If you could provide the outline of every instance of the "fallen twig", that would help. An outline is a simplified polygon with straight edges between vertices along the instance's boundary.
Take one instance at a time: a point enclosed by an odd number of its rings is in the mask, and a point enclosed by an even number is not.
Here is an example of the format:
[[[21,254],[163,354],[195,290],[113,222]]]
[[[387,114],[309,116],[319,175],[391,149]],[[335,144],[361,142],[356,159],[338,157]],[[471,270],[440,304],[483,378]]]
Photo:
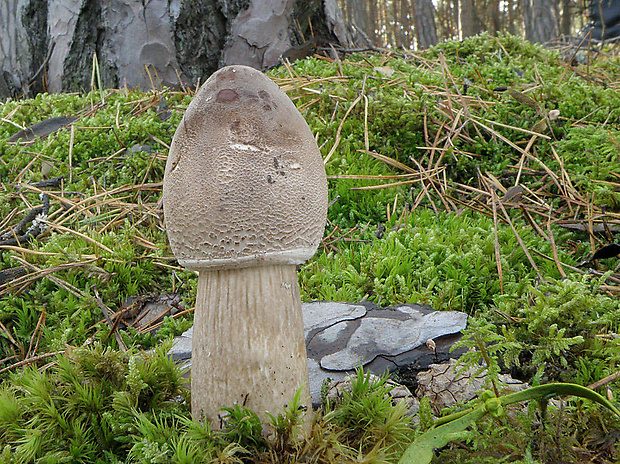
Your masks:
[[[116,328],[116,324],[111,321],[109,314],[108,309],[104,304],[98,292],[97,288],[94,284],[93,286],[91,286],[95,295],[95,300],[100,308],[109,326],[112,333],[114,334],[119,346],[123,351],[127,351],[127,348]]]
[[[7,367],[0,369],[0,375],[11,370],[28,365],[32,364],[44,359],[61,354],[62,354],[66,351],[64,350],[44,354],[26,359]]]

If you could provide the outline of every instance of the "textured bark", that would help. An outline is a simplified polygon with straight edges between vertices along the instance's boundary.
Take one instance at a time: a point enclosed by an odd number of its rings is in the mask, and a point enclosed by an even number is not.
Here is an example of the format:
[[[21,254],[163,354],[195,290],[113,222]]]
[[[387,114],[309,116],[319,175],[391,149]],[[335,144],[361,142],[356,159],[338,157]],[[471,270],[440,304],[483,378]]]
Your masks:
[[[367,5],[365,0],[355,0],[353,3],[353,12],[352,10],[353,22],[354,24],[361,29],[366,33],[369,29],[369,21],[368,14]]]
[[[573,10],[575,7],[573,0],[561,0],[562,8],[562,12],[560,22],[560,34],[567,36],[571,35],[572,31],[572,22]]]
[[[217,429],[220,425],[221,408],[236,404],[249,407],[266,420],[265,411],[274,414],[286,406],[300,387],[309,385],[308,370],[300,296],[295,265],[270,265],[231,270],[201,271],[199,276],[194,321],[194,340],[204,340],[203,344],[193,343],[192,362],[192,373],[208,371],[209,375],[192,375],[192,413],[196,418],[207,417]],[[310,407],[309,392],[303,391],[303,405]]]
[[[495,36],[499,32],[501,28],[500,13],[500,4],[499,0],[490,0],[487,5],[487,24],[489,25],[486,29]]]
[[[511,0],[507,6],[508,13],[507,22],[507,31],[509,34],[516,35],[517,33],[517,28],[519,21],[519,9],[518,0]]]
[[[557,24],[555,19],[554,10],[547,0],[521,0],[521,5],[522,9],[525,33],[525,38],[529,41],[536,43],[545,43],[557,37]]]
[[[41,25],[46,23],[47,9],[39,7],[42,0],[35,1],[23,0],[3,0],[3,5],[0,9],[0,64],[0,97],[16,97],[27,92],[28,87],[32,82],[33,89],[40,87],[41,79],[41,73],[36,74],[44,60],[44,52],[47,48],[46,41],[46,35]]]
[[[46,90],[51,92],[91,90],[93,56],[97,56],[99,70],[104,87],[126,86],[147,89],[164,85],[176,87],[182,83],[194,85],[204,80],[219,67],[229,64],[244,64],[263,69],[274,66],[286,50],[314,36],[320,42],[329,42],[349,48],[355,44],[355,37],[345,23],[335,0],[151,0],[146,2],[131,0],[2,0],[3,5],[0,9],[0,98],[30,95]]]
[[[620,36],[620,3],[616,0],[590,0],[589,7],[591,24],[588,29],[592,31],[592,38],[598,40],[617,40]]]
[[[435,11],[431,0],[414,0],[415,16],[415,30],[418,49],[425,49],[437,44],[438,40],[435,19]]]
[[[377,32],[376,32],[379,27],[379,12],[377,2],[373,2],[369,2],[368,6],[369,26],[368,31],[364,31],[368,36],[373,44],[377,44]]]
[[[473,0],[459,0],[459,39],[463,39],[474,35],[482,31],[482,25],[480,20]]]
[[[400,0],[400,21],[402,25],[404,38],[403,39],[403,44],[406,48],[410,48],[413,44],[414,41],[412,33],[412,26],[413,6],[411,5],[409,0]]]

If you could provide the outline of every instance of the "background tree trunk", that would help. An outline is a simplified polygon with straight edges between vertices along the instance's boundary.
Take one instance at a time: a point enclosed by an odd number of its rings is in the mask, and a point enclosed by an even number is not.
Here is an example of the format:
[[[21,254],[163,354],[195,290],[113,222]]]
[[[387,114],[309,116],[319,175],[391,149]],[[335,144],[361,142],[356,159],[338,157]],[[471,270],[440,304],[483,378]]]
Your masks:
[[[511,0],[507,5],[507,24],[506,31],[514,36],[517,32],[518,19],[519,7],[518,0]]]
[[[380,26],[378,22],[379,17],[379,13],[378,9],[377,2],[373,1],[374,2],[369,2],[368,6],[368,10],[369,22],[370,22],[368,31],[364,31],[368,36],[373,44],[377,45],[377,31]]]
[[[530,41],[536,43],[545,43],[557,37],[557,23],[554,16],[554,10],[553,5],[547,0],[521,0],[521,3],[525,33],[525,38]]]
[[[571,35],[572,23],[572,17],[573,13],[572,11],[575,6],[572,0],[561,0],[562,8],[562,12],[560,22],[560,26],[559,31],[561,35],[567,36]]]
[[[153,0],[146,2],[131,0],[2,0],[3,5],[0,9],[0,97],[30,95],[46,90],[52,92],[90,90],[94,56],[96,55],[104,87],[130,87],[149,88],[162,85],[177,86],[183,83],[194,85],[204,80],[219,67],[228,64],[245,64],[262,70],[276,65],[283,53],[313,36],[319,41],[350,47],[355,45],[351,31],[346,25],[335,0]]]
[[[351,14],[352,18],[352,22],[356,27],[360,29],[366,34],[368,34],[371,28],[368,14],[367,3],[365,0],[353,0],[351,3],[353,10]]]
[[[482,26],[473,0],[460,0],[459,5],[459,37],[461,40],[474,35],[482,31]]]
[[[500,4],[499,0],[490,0],[487,5],[487,21],[488,27],[485,29],[493,35],[497,35],[497,33],[501,30],[500,9]]]
[[[438,40],[435,19],[435,10],[431,0],[414,0],[415,27],[415,31],[418,49],[425,49],[437,44]]]

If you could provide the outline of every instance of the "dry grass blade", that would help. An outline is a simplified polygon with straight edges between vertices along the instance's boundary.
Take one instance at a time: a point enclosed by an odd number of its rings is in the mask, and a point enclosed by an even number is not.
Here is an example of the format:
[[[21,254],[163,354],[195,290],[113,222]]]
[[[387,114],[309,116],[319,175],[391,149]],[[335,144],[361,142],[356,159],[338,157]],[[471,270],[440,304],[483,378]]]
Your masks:
[[[504,283],[502,267],[501,260],[501,256],[498,233],[498,227],[497,206],[498,198],[494,191],[491,191],[492,201],[493,218],[494,226],[494,250],[499,280],[500,286],[500,290],[501,294],[504,294]]]
[[[0,245],[0,250],[14,251],[18,253],[25,254],[32,254],[42,256],[66,256],[66,254],[64,253],[48,252],[44,252],[36,250],[32,250],[25,248],[16,246],[6,245]],[[95,255],[79,255],[83,258],[90,259],[94,259],[98,258]]]
[[[19,349],[23,348],[15,341],[10,332],[4,325],[0,320],[0,328],[5,335],[14,347],[18,349]]]
[[[46,311],[45,306],[40,315],[35,328],[32,335],[27,353],[26,354],[25,359],[30,358],[32,354],[36,353],[39,343],[41,336],[42,326],[44,325],[46,317]]]
[[[364,100],[364,144],[366,153],[370,152],[369,151],[369,143],[368,122],[368,106],[369,102],[367,96],[365,95],[363,96]]]
[[[93,262],[97,261],[97,257],[86,261],[67,263],[45,269],[40,269],[32,273],[21,276],[11,280],[1,285],[0,286],[0,296],[1,296],[9,292],[16,287],[21,286],[21,289],[16,294],[20,292],[28,286],[43,277],[55,272],[75,267],[90,266]],[[26,260],[21,260],[13,256],[13,258],[23,263]]]
[[[498,132],[494,130],[480,121],[473,118],[472,117],[471,121],[478,125],[494,136],[501,140],[522,154],[526,154],[525,150],[520,147],[508,139]]]
[[[368,151],[367,154],[387,164],[396,168],[412,174],[419,174],[419,171],[417,171],[411,167],[396,160],[387,156],[377,153],[373,151]],[[367,153],[362,150],[357,150],[362,153]]]
[[[526,220],[533,229],[544,239],[548,241],[550,239],[549,238],[533,218],[528,210],[521,204],[519,206],[520,210],[521,209],[524,216]]]
[[[109,308],[106,307],[101,299],[101,298],[95,285],[91,287],[95,295],[95,299],[105,318],[107,322],[110,327],[111,332],[114,333],[116,339],[119,346],[123,351],[127,351],[127,348],[122,339],[122,338],[116,329],[116,325],[111,321],[109,313]]]
[[[63,232],[67,232],[73,234],[82,238],[87,241],[104,250],[111,254],[115,253],[112,250],[99,242],[86,235],[69,228],[47,221],[41,221],[48,225],[52,228],[59,231]]]
[[[151,326],[159,321],[167,315],[171,310],[175,308],[175,306],[173,305],[168,305],[167,308],[162,311],[154,317],[149,325]],[[138,323],[147,316],[147,312],[145,312],[142,314],[135,320],[131,323],[131,327],[132,327],[136,328]],[[117,317],[117,321],[120,320],[120,317]]]
[[[72,124],[70,130],[70,141],[68,153],[69,171],[69,183],[72,183],[73,167],[73,162],[72,164],[73,156],[73,151],[75,136],[75,130],[76,126]]]
[[[361,93],[353,102],[349,107],[345,113],[344,117],[341,121],[336,133],[335,141],[327,156],[326,156],[324,160],[324,164],[328,164],[327,163],[335,152],[339,145],[341,138],[341,132],[345,122],[347,120],[348,116],[353,109],[362,98],[363,96]]]
[[[351,190],[374,190],[388,188],[417,183],[422,181],[422,179],[413,179],[411,180],[405,181],[386,184],[382,184],[369,186],[359,187],[352,187]]]
[[[532,267],[535,271],[538,277],[542,282],[544,279],[523,241],[515,227],[506,210],[501,202],[498,203],[503,213],[505,218],[512,230],[515,235],[520,246],[524,252],[530,263]]]
[[[7,367],[0,369],[0,375],[11,370],[35,363],[44,359],[45,359],[62,354],[66,351],[63,350],[44,354],[26,359]]]
[[[547,223],[547,227],[549,239],[552,251],[553,259],[560,274],[561,274],[562,278],[566,278],[567,276],[563,269],[558,257],[557,248],[553,232],[551,228],[551,215],[549,215],[549,220]]]
[[[594,390],[601,387],[606,385],[620,378],[620,371],[617,372],[606,377],[592,384],[587,386],[588,389]]]
[[[349,241],[364,242],[364,240],[358,239],[353,239],[348,236],[359,229],[357,225],[345,232],[342,231],[339,226],[335,224],[328,220],[328,224],[333,227],[332,231],[322,239],[321,245],[323,246],[325,250],[330,249],[336,252],[340,251],[334,246],[334,243],[344,241]],[[360,234],[366,231],[370,223],[368,223],[363,227],[359,231]],[[340,233],[340,235],[336,236],[336,233]]]
[[[371,180],[405,179],[409,179],[421,175],[418,173],[413,174],[408,174],[386,175],[365,175],[361,174],[357,175],[328,175],[327,178],[330,179],[348,179]]]
[[[84,298],[86,296],[80,290],[62,279],[59,278],[50,274],[53,272],[70,267],[78,266],[84,263],[71,263],[63,265],[57,266],[43,270],[32,264],[16,256],[12,256],[12,258],[30,269],[35,271],[40,274],[38,277],[46,277],[58,285],[76,296],[80,298]]]
[[[165,321],[161,321],[154,324],[152,324],[141,329],[138,333],[143,334],[157,329],[162,325],[166,322]],[[187,314],[192,313],[195,309],[196,308],[191,308],[186,310],[185,310],[178,313],[172,316],[169,316],[173,319],[176,319]]]
[[[411,157],[409,158],[413,163],[417,165],[418,169],[420,170],[420,174],[424,174],[425,179],[421,182],[426,191],[424,180],[427,180],[429,184],[433,189],[446,209],[446,211],[451,212],[452,208],[449,205],[444,196],[436,186],[432,175],[426,170],[423,167],[415,158]],[[438,168],[433,174],[441,172]]]

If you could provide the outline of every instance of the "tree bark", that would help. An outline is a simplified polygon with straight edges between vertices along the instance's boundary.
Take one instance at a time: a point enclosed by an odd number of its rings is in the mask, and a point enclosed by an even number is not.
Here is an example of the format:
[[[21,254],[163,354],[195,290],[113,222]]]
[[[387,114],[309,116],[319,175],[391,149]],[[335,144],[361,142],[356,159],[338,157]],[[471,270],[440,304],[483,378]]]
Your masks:
[[[499,0],[492,0],[488,2],[487,9],[487,24],[490,25],[486,28],[491,34],[496,35],[501,30],[500,9],[500,4]]]
[[[562,12],[560,22],[560,34],[567,36],[570,36],[572,32],[572,20],[573,10],[575,6],[572,0],[562,0]]]
[[[518,3],[519,0],[510,0],[507,4],[507,31],[509,34],[516,35],[517,31],[518,15],[519,4]]]
[[[377,5],[377,2],[373,1],[369,2],[368,9],[369,27],[369,31],[364,31],[368,36],[373,44],[378,45],[377,40],[377,32],[376,32],[379,27],[379,23],[378,21],[379,17],[379,13]]]
[[[335,0],[152,0],[147,2],[131,0],[2,0],[4,4],[0,9],[0,97],[15,97],[47,91],[53,92],[90,90],[94,58],[96,54],[104,87],[136,87],[145,89],[162,86],[178,87],[181,83],[194,85],[204,80],[222,65],[245,64],[262,70],[278,64],[280,56],[293,46],[314,36],[319,42],[328,42],[347,47],[356,46],[354,35],[345,22]]]
[[[415,27],[415,31],[418,49],[425,49],[437,44],[438,41],[435,20],[435,10],[431,0],[414,0]]]
[[[482,25],[475,7],[474,0],[459,0],[459,39],[461,40],[467,37],[473,36],[482,31]]]
[[[521,0],[521,3],[525,33],[525,38],[529,41],[535,43],[545,43],[557,37],[557,23],[554,16],[554,10],[547,0]]]
[[[409,0],[401,0],[400,5],[400,19],[403,29],[403,46],[406,48],[412,48],[414,40],[412,33],[413,33],[412,22],[413,9],[411,5]]]

